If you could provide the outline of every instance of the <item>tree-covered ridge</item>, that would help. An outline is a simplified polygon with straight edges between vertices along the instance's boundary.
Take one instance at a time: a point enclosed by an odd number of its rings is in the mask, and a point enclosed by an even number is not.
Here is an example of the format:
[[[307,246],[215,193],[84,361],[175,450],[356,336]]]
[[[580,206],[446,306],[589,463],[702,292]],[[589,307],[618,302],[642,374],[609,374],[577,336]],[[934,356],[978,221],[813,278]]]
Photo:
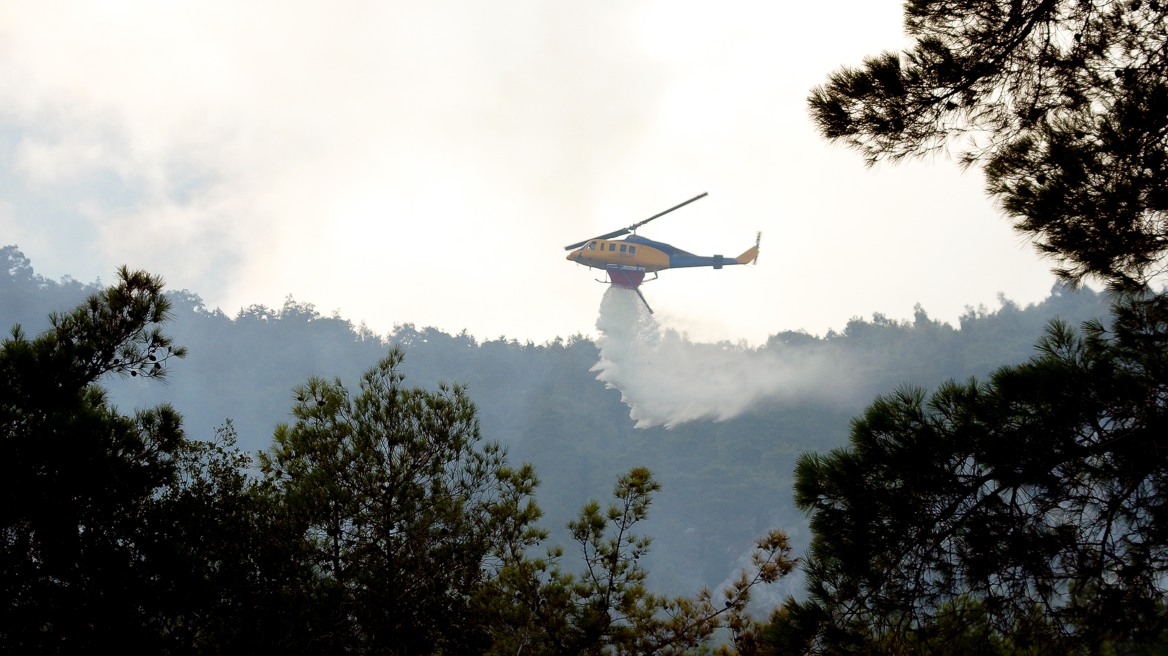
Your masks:
[[[208,438],[230,418],[241,448],[254,453],[267,448],[276,425],[293,421],[294,386],[314,376],[356,387],[364,371],[396,345],[408,356],[396,369],[407,381],[448,381],[465,386],[465,395],[475,402],[483,436],[506,445],[515,461],[533,463],[543,481],[538,498],[554,542],[567,543],[571,538],[564,525],[574,517],[582,498],[603,498],[630,463],[648,467],[663,485],[648,525],[659,547],[647,556],[651,590],[678,594],[721,583],[750,550],[756,537],[781,526],[799,548],[807,542],[807,520],[792,501],[793,472],[800,451],[829,449],[844,443],[850,422],[870,398],[905,383],[928,386],[987,374],[1002,363],[1023,361],[1034,352],[1034,341],[1050,318],[1059,316],[1074,324],[1107,312],[1103,297],[1088,290],[1074,291],[1059,287],[1042,303],[1024,308],[1005,300],[997,310],[970,309],[956,327],[929,318],[922,308],[910,323],[886,318],[854,319],[841,329],[819,337],[796,331],[779,332],[756,351],[785,359],[814,358],[832,363],[831,376],[847,382],[847,395],[794,395],[770,401],[739,417],[722,422],[695,422],[672,428],[635,429],[618,390],[606,389],[590,370],[600,357],[594,342],[578,336],[539,345],[500,338],[487,340],[404,324],[384,336],[290,299],[279,309],[253,305],[232,316],[206,307],[196,294],[184,291],[166,293],[173,316],[170,332],[189,352],[162,387],[131,379],[107,381],[116,405],[129,409],[169,403],[183,415],[185,432],[195,438]],[[16,294],[0,297],[3,315],[17,308],[43,326],[48,312],[79,302],[96,287],[48,281],[36,275],[14,247],[4,253],[24,263],[22,275],[5,281]]]
[[[481,439],[474,405],[460,387],[407,388],[398,369],[403,357],[396,348],[363,375],[358,393],[315,377],[295,389],[294,424],[279,424],[254,476],[249,474],[249,457],[236,450],[230,422],[218,430],[215,441],[188,440],[179,414],[166,404],[125,416],[111,404],[101,383],[118,374],[149,381],[161,379],[186,350],[161,329],[171,312],[157,276],[121,269],[117,283],[90,296],[70,314],[52,315],[50,329],[29,339],[18,326],[0,345],[0,461],[4,468],[0,522],[0,651],[16,653],[139,650],[155,653],[231,653],[265,651],[312,654],[377,653],[681,654],[702,647],[719,628],[729,630],[723,653],[752,648],[759,625],[746,613],[752,590],[792,572],[795,562],[785,534],[774,530],[758,540],[750,565],[716,597],[706,588],[689,597],[652,595],[644,586],[650,539],[636,532],[660,486],[648,469],[636,466],[619,478],[607,513],[590,501],[568,527],[582,552],[583,572],[560,566],[561,548],[533,555],[547,533],[533,524],[542,514],[533,497],[538,481],[531,465],[511,466],[504,447]]]

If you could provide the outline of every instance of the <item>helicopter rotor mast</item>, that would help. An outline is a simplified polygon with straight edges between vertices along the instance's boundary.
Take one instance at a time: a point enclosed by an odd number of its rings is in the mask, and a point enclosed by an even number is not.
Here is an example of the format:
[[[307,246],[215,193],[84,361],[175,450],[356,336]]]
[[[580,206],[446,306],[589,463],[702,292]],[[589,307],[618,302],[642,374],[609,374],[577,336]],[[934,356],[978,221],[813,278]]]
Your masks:
[[[609,239],[620,236],[625,234],[634,233],[636,229],[648,223],[653,220],[698,200],[708,195],[708,192],[704,192],[699,195],[643,220],[621,229],[566,246],[564,250],[573,250],[595,239]]]

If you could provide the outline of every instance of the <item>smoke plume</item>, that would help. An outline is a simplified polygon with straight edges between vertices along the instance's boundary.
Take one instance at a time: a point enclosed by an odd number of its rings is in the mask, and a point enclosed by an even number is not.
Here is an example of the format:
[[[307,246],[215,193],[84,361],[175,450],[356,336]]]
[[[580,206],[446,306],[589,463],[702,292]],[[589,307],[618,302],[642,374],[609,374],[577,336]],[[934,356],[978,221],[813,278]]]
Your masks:
[[[755,349],[723,343],[695,343],[673,330],[663,329],[633,290],[611,286],[603,297],[597,322],[600,360],[592,369],[607,386],[619,390],[638,429],[658,426],[673,427],[686,422],[704,419],[725,420],[735,417],[764,401],[814,397],[833,398],[844,392],[839,376],[830,375],[839,366],[831,366],[821,357],[766,348]]]

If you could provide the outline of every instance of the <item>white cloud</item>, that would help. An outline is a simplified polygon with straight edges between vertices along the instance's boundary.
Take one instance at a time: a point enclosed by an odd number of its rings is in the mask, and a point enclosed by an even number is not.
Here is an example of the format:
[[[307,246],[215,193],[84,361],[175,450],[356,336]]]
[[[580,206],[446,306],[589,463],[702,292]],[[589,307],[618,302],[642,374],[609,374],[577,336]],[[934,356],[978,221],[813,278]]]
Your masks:
[[[999,291],[1026,302],[1050,288],[1044,267],[1016,243],[980,193],[980,179],[958,176],[949,162],[874,172],[814,137],[803,98],[831,69],[899,42],[899,2],[850,2],[790,7],[767,2],[540,2],[258,2],[117,2],[9,2],[0,7],[0,123],[20,131],[18,155],[7,174],[71,207],[92,229],[70,231],[92,242],[23,244],[37,269],[83,276],[79,260],[107,275],[116,265],[146,266],[229,311],[256,302],[278,305],[288,293],[386,331],[397,321],[539,340],[591,330],[599,288],[562,260],[561,245],[629,223],[705,190],[712,196],[652,232],[689,250],[735,253],[764,230],[762,265],[745,272],[669,272],[646,290],[663,313],[711,338],[759,340],[784,328],[824,329],[873,310],[904,316],[920,300],[934,317],[955,317],[965,305],[991,301]],[[12,209],[24,235],[35,230],[40,207],[31,201]],[[119,183],[117,198],[101,193],[106,177]]]

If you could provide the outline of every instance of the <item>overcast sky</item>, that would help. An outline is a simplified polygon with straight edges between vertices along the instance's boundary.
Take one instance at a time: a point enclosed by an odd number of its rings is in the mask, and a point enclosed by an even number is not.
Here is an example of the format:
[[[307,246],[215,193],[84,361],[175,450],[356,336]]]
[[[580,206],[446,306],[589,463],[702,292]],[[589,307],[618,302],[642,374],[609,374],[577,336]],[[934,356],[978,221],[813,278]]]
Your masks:
[[[593,335],[604,288],[595,272],[565,261],[564,245],[633,223],[705,191],[709,196],[642,229],[641,234],[699,254],[738,255],[763,233],[758,266],[668,271],[642,288],[662,325],[703,341],[761,342],[780,330],[839,331],[852,316],[910,318],[918,302],[935,318],[954,322],[967,306],[997,308],[999,292],[1023,305],[1045,298],[1053,282],[1048,265],[1017,235],[982,192],[983,178],[946,158],[866,169],[858,154],[817,138],[804,99],[833,69],[903,45],[901,4],[894,0],[842,0],[792,4],[757,0],[430,1],[5,1],[0,10],[0,243],[18,245],[42,276],[108,281],[121,263],[162,275],[171,289],[189,289],[231,316],[252,303],[280,307],[288,295],[384,333],[400,323],[542,342],[558,336]]]

